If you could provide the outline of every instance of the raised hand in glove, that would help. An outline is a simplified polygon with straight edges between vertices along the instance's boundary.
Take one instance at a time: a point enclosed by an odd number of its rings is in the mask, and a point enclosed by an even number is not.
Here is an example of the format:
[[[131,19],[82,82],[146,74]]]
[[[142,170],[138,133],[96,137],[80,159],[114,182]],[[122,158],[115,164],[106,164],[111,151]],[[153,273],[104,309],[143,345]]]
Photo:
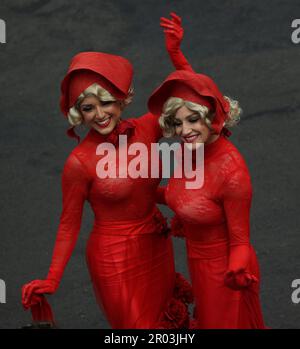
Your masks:
[[[183,28],[181,24],[182,20],[175,12],[170,12],[171,19],[163,17],[160,18],[160,26],[164,29],[165,37],[165,41],[166,47],[174,66],[178,70],[187,70],[193,72],[193,70],[191,66],[183,54],[180,48],[181,43],[183,38],[184,32]]]

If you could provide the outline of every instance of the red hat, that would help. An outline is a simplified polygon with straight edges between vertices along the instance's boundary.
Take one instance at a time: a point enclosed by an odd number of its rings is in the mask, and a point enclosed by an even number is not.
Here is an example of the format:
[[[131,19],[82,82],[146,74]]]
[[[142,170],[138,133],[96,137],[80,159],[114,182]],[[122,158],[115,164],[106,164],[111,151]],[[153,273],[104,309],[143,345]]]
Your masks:
[[[163,83],[153,92],[148,101],[148,107],[151,113],[158,115],[162,114],[164,103],[171,97],[178,97],[188,101],[207,106],[211,111],[216,112],[212,122],[212,127],[216,133],[220,133],[228,116],[230,105],[211,78],[205,75],[183,70],[177,70],[169,75]]]
[[[68,71],[61,84],[61,90],[60,109],[66,117],[69,111],[69,110],[75,103],[80,94],[87,88],[94,83],[98,83],[102,87],[118,100],[122,100],[126,98],[132,82],[133,70],[131,63],[123,57],[99,52],[81,52],[72,58]]]

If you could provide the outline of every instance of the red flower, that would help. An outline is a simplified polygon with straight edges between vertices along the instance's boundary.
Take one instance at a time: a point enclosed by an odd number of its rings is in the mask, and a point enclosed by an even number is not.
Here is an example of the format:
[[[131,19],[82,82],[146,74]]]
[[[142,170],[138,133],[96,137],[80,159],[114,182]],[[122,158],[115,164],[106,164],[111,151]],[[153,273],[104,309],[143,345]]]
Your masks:
[[[175,284],[173,292],[173,296],[169,302],[165,311],[162,315],[157,328],[167,329],[190,328],[189,319],[188,304],[193,302],[193,298],[192,289],[189,283],[180,273],[176,273],[176,277]]]
[[[176,277],[174,290],[173,293],[173,297],[180,300],[186,304],[188,304],[192,303],[194,298],[193,295],[192,288],[190,284],[180,273],[176,273]]]
[[[186,305],[180,301],[173,298],[172,298],[168,304],[166,311],[165,311],[161,320],[159,323],[159,328],[175,329],[178,328],[188,328],[189,324],[189,317],[188,310]]]

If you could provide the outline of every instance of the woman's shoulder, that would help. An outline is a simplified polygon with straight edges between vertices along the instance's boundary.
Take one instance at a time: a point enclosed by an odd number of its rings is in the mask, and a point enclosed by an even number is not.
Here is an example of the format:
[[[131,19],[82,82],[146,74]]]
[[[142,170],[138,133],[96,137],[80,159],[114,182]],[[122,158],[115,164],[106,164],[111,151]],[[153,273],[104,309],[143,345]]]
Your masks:
[[[225,152],[231,160],[233,164],[236,164],[236,166],[245,165],[246,167],[246,162],[244,157],[241,152],[237,147],[236,145],[226,138],[225,139]]]
[[[236,172],[241,172],[247,175],[249,174],[249,172],[247,164],[244,157],[235,145],[230,141],[226,138],[225,140],[224,138],[224,145],[223,150],[221,154],[221,159],[223,171],[224,175],[227,176],[231,175]]]
[[[88,133],[78,145],[74,148],[70,154],[71,159],[74,158],[72,159],[78,158],[76,159],[82,162],[86,162],[91,155],[91,154],[95,154],[96,150],[97,147],[102,140],[101,139],[96,137],[95,132],[94,133],[90,130]]]
[[[226,144],[222,153],[222,159],[220,163],[221,170],[219,178],[222,179],[221,184],[221,192],[228,197],[245,198],[251,198],[252,192],[251,176],[249,171],[245,160],[243,156],[234,144],[227,139],[226,140]]]
[[[63,175],[73,179],[78,178],[84,179],[88,178],[88,172],[86,166],[84,165],[84,161],[81,155],[79,146],[75,147],[68,156],[65,162],[63,170]]]

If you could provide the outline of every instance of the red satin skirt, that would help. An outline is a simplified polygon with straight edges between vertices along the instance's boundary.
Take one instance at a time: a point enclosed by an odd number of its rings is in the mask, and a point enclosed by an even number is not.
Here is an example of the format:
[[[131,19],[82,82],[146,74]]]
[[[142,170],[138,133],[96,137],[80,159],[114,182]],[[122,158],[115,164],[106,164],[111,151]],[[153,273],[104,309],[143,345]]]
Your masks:
[[[173,293],[175,278],[173,251],[171,238],[161,233],[133,234],[128,234],[123,229],[123,235],[114,235],[115,229],[108,227],[95,227],[91,234],[87,246],[87,263],[97,301],[112,328],[117,329],[157,328],[159,319]]]
[[[265,328],[259,299],[259,284],[253,284],[248,288],[241,290],[233,290],[227,287],[224,283],[224,275],[227,269],[229,252],[227,242],[222,242],[206,244],[202,242],[186,239],[187,250],[189,271],[191,277],[193,293],[195,298],[195,310],[193,327],[201,329],[261,329]],[[255,275],[259,281],[260,273],[255,251],[251,245],[251,253],[249,267],[249,272]]]

